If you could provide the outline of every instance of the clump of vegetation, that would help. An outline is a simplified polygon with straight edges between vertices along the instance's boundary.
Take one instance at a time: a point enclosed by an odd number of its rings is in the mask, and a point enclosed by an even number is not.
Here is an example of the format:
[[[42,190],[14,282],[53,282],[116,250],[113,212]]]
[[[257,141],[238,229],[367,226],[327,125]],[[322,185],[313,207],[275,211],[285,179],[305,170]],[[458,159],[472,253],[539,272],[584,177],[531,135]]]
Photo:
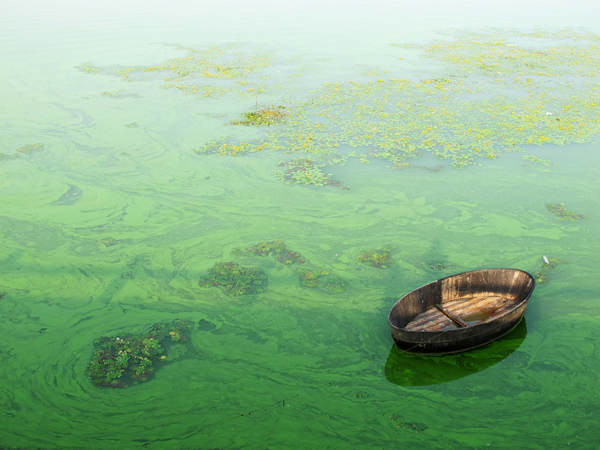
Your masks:
[[[426,266],[429,270],[434,271],[442,271],[446,269],[447,268],[446,264],[437,262],[428,262],[430,263],[426,263]]]
[[[198,322],[198,329],[202,331],[211,331],[215,329],[216,329],[216,325],[212,322],[208,320],[204,319],[200,319]]]
[[[280,170],[278,172],[278,177],[285,182],[301,184],[309,184],[317,186],[339,186],[345,188],[340,182],[334,179],[331,174],[327,174],[322,170],[322,166],[309,159],[301,158],[295,158],[289,161],[284,161],[279,163]]]
[[[100,243],[104,245],[106,247],[111,247],[117,245],[120,241],[111,237],[107,237],[100,240]]]
[[[545,167],[549,167],[550,165],[550,161],[548,160],[542,159],[532,155],[526,155],[528,156],[523,156],[523,160],[529,161],[529,162],[533,164],[537,164]]]
[[[137,98],[141,97],[138,94],[129,92],[131,93],[124,92],[120,90],[114,90],[110,91],[104,91],[102,92],[102,96],[107,97],[118,99],[127,98]]]
[[[366,161],[376,158],[388,160],[397,167],[404,167],[407,161],[428,154],[447,160],[457,167],[474,164],[483,158],[495,159],[503,153],[530,145],[557,144],[591,141],[600,132],[600,123],[596,120],[600,107],[600,85],[597,80],[599,35],[568,31],[525,33],[514,31],[508,32],[467,33],[462,31],[438,41],[394,46],[420,51],[423,57],[441,65],[443,75],[429,79],[413,79],[391,78],[383,72],[370,73],[359,81],[332,82],[318,89],[308,98],[294,105],[293,120],[284,119],[286,127],[268,126],[279,121],[287,111],[277,106],[250,111],[234,124],[267,126],[268,131],[250,148],[240,145],[247,152],[292,150],[322,156],[341,151]],[[185,54],[152,65],[140,66],[98,67],[86,62],[78,68],[84,72],[116,75],[127,81],[163,79],[163,87],[191,94],[213,97],[228,93],[256,96],[273,85],[264,69],[270,65],[269,57],[237,51],[230,46],[199,49],[178,46]],[[199,152],[227,155],[240,153],[233,141],[223,145],[209,145]],[[539,171],[546,163],[526,157]]]
[[[278,105],[280,106],[267,107],[251,112],[243,113],[244,119],[232,122],[233,125],[256,126],[271,126],[280,123],[288,114],[284,106]]]
[[[546,282],[548,278],[549,273],[559,264],[559,260],[554,258],[548,258],[544,257],[540,269],[534,273],[534,277],[536,281],[536,283],[541,284]]]
[[[167,363],[169,349],[175,344],[181,344],[190,345],[190,333],[193,326],[190,321],[176,320],[171,322],[153,325],[147,333],[136,335],[102,337],[94,342],[95,349],[87,368],[87,374],[94,385],[106,387],[125,387],[138,383],[148,381],[159,367]]]
[[[243,142],[232,144],[226,142],[214,141],[209,141],[201,147],[197,148],[194,150],[197,154],[204,155],[212,154],[222,156],[236,156],[260,151],[262,147]]]
[[[37,143],[33,144],[30,144],[22,146],[16,149],[16,152],[23,154],[29,154],[35,152],[40,151],[44,149],[44,144],[42,143]]]
[[[386,248],[380,249],[370,249],[362,251],[358,257],[358,261],[376,268],[384,269],[389,267],[389,265],[393,263],[393,261],[390,255],[390,250]]]
[[[213,286],[221,288],[227,295],[233,296],[262,293],[266,288],[268,279],[266,273],[259,269],[254,267],[245,267],[233,262],[219,262],[214,265],[200,281],[200,284],[204,286]]]
[[[398,413],[393,413],[389,418],[395,423],[398,428],[402,429],[416,432],[420,433],[428,429],[428,427],[426,424],[419,422],[408,422],[403,420],[403,416]]]
[[[88,62],[78,65],[77,69],[88,74],[99,74],[116,76],[127,82],[131,82],[154,79],[163,81],[162,87],[167,89],[174,88],[187,94],[201,95],[205,97],[213,97],[229,92],[254,95],[263,92],[264,79],[262,75],[262,70],[271,64],[267,55],[250,55],[243,52],[237,52],[229,46],[219,48],[214,46],[206,49],[189,48],[178,46],[174,46],[178,49],[187,53],[152,65],[120,66],[97,66]]]
[[[130,128],[136,128],[140,125],[136,122],[132,122],[127,124],[126,123],[125,127]]]
[[[89,62],[85,62],[79,66],[76,66],[77,69],[85,73],[91,74],[94,73],[98,73],[100,72],[100,68],[96,66]]]
[[[571,221],[583,219],[584,217],[583,215],[577,214],[570,210],[566,209],[564,203],[548,204],[548,202],[545,206],[550,213],[556,216],[562,220],[567,220]]]
[[[283,264],[301,264],[307,261],[305,259],[300,253],[288,249],[283,240],[273,240],[275,241],[261,242],[253,246],[247,248],[246,251],[254,255],[263,256],[275,256],[278,261]]]
[[[346,288],[346,282],[342,279],[326,270],[320,270],[316,269],[312,270],[302,270],[299,275],[301,287],[317,288],[329,293],[342,293]]]

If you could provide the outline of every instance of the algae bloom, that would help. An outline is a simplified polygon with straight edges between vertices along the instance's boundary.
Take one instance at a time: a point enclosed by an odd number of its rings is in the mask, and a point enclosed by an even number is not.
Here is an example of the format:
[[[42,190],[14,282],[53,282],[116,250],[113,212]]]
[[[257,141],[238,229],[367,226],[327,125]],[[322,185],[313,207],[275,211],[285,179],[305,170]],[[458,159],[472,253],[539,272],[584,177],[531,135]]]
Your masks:
[[[290,250],[282,240],[273,240],[275,241],[261,242],[253,246],[247,248],[246,251],[254,255],[261,256],[275,256],[278,261],[283,264],[303,264],[306,260],[300,253]]]
[[[547,204],[545,205],[548,211],[562,220],[567,220],[571,221],[583,219],[585,216],[576,213],[567,209],[563,203],[558,203],[554,204]]]
[[[233,125],[256,126],[271,126],[280,123],[287,115],[285,107],[280,105],[280,106],[269,107],[256,110],[256,111],[244,113],[244,119],[232,122]]]
[[[231,261],[229,262],[222,262],[216,263],[200,281],[200,285],[207,286],[213,286],[221,288],[228,296],[236,296],[248,294],[255,294],[265,291],[267,284],[267,276],[265,272],[255,267],[245,267]]]
[[[371,249],[363,251],[358,257],[358,261],[376,268],[384,269],[388,267],[393,261],[390,256],[390,250],[385,248],[383,249]]]
[[[166,361],[169,348],[176,342],[189,343],[192,325],[190,321],[176,320],[170,323],[153,325],[147,333],[133,335],[101,337],[94,342],[95,350],[88,365],[87,374],[94,385],[105,387],[124,387],[141,382],[148,381],[159,367],[159,363]],[[176,341],[170,333],[174,333],[179,337]]]

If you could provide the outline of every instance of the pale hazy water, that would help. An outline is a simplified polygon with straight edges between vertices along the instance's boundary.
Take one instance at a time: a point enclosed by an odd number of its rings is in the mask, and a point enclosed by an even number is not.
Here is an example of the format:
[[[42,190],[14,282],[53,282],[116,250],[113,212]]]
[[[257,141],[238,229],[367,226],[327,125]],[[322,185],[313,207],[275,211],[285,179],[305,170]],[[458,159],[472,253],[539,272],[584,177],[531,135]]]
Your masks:
[[[355,160],[332,170],[351,190],[284,184],[273,175],[278,163],[290,155],[263,153],[241,157],[199,156],[192,150],[224,135],[253,139],[264,130],[234,128],[228,123],[255,105],[302,102],[325,83],[364,79],[366,72],[387,70],[408,78],[432,78],[445,68],[408,58],[401,61],[390,43],[429,42],[449,30],[555,30],[570,26],[600,33],[591,4],[500,3],[490,6],[422,3],[420,7],[388,3],[378,6],[365,3],[293,5],[274,4],[130,3],[90,6],[80,4],[9,2],[0,21],[0,99],[0,153],[11,156],[0,160],[0,313],[0,447],[306,448],[491,447],[593,447],[600,437],[597,426],[600,395],[596,386],[600,362],[597,296],[600,158],[597,143],[537,146],[461,169],[429,170],[441,162],[429,156],[400,171],[377,159],[365,165]],[[482,267],[518,267],[535,273],[544,254],[561,262],[536,289],[522,326],[507,338],[475,352],[439,359],[409,357],[395,352],[385,318],[395,299],[420,285],[451,273]],[[88,61],[100,67],[153,65],[183,53],[167,43],[196,48],[230,45],[244,54],[269,54],[267,91],[259,96],[231,94],[206,98],[162,88],[159,81],[125,82],[114,76],[85,74],[75,68]],[[210,321],[216,328],[193,330],[194,356],[163,367],[151,381],[123,389],[95,388],[85,374],[95,338],[142,331],[154,323],[178,318]],[[300,287],[296,270],[268,258],[237,257],[232,250],[279,238],[315,266],[334,272],[348,283],[345,293],[331,294]],[[230,260],[261,266],[270,278],[265,294],[229,298],[220,291],[198,286],[198,279],[216,262]],[[390,246],[395,264],[383,271],[356,262],[360,250]],[[586,218],[566,223],[549,214],[544,204],[560,202]],[[17,155],[15,148],[40,141],[43,151]],[[549,162],[548,168],[522,160],[532,154]]]

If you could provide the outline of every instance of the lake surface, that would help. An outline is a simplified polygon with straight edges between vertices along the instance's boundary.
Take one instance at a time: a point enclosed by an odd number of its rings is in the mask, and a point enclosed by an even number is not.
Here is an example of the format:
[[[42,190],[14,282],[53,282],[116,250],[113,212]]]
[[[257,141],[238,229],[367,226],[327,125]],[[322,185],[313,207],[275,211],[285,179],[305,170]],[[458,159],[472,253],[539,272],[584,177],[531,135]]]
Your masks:
[[[484,7],[463,1],[460,5],[350,2],[343,8],[330,1],[311,4],[113,2],[96,6],[67,3],[10,2],[1,21],[0,126],[0,447],[189,448],[350,448],[593,447],[598,441],[600,338],[597,279],[600,262],[600,30],[587,5],[495,2]],[[523,321],[509,336],[480,349],[454,356],[427,357],[404,354],[393,346],[386,315],[399,296],[449,274],[485,267],[514,267],[535,273],[538,282]],[[99,339],[144,335],[155,324],[169,324],[188,320],[189,340],[172,344],[149,378],[117,388],[95,385],[87,374]],[[215,267],[229,262],[266,274],[266,283],[243,295],[215,281]],[[383,265],[364,262],[365,250],[387,255]],[[260,244],[281,249],[258,252]]]

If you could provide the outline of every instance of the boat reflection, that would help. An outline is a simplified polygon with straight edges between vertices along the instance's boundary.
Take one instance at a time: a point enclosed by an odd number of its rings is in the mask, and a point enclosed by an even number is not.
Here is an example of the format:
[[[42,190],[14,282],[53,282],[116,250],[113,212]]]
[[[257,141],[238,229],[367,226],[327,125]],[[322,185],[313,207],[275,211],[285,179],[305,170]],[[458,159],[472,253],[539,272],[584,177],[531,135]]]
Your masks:
[[[461,378],[483,370],[503,360],[520,346],[525,338],[527,330],[524,316],[520,323],[506,336],[486,346],[466,352],[452,355],[434,356],[407,353],[397,348],[395,344],[391,348],[385,367],[385,377],[392,383],[404,386],[422,386],[443,383]]]

